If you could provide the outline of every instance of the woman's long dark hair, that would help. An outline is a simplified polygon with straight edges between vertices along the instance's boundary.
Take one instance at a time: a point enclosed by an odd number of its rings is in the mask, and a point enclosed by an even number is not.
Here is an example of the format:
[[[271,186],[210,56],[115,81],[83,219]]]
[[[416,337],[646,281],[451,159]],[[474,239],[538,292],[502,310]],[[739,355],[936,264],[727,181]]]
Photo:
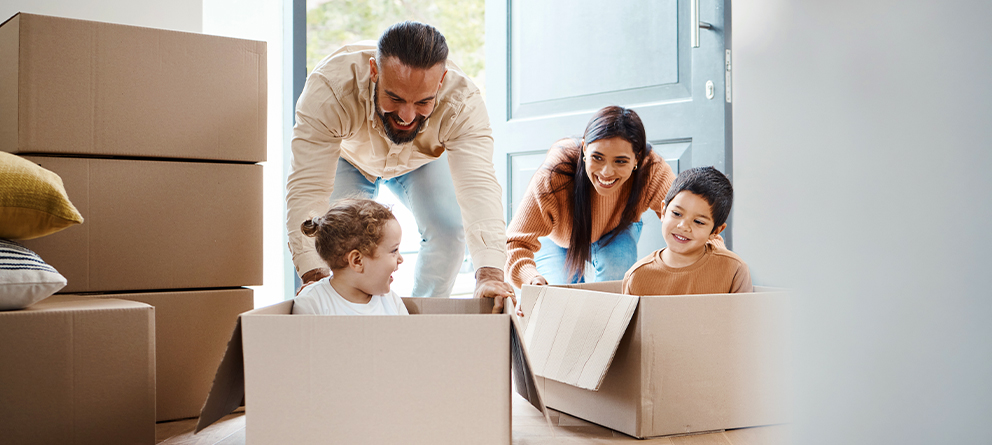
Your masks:
[[[584,276],[585,263],[590,257],[592,221],[591,208],[591,194],[595,190],[586,172],[584,158],[584,149],[590,144],[599,140],[614,138],[621,138],[631,144],[636,160],[637,168],[631,176],[631,191],[627,199],[619,224],[605,241],[603,245],[607,245],[641,216],[636,214],[641,192],[649,177],[651,168],[651,146],[647,143],[645,131],[641,120],[633,110],[617,106],[608,106],[598,111],[587,125],[582,141],[575,141],[578,148],[566,151],[568,160],[551,167],[553,175],[548,180],[553,182],[554,173],[572,177],[572,181],[552,190],[555,193],[571,185],[573,186],[572,200],[572,227],[569,247],[566,256],[566,268],[571,278]]]

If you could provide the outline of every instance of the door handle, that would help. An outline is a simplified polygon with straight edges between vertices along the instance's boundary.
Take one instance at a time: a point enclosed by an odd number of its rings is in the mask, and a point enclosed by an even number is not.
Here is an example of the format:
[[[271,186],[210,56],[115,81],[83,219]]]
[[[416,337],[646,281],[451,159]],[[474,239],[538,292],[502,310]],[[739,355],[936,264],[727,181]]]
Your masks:
[[[692,26],[691,33],[691,45],[694,49],[700,47],[699,34],[699,29],[702,28],[711,30],[714,28],[712,24],[705,22],[699,21],[699,0],[691,0],[691,7],[690,11],[691,13],[690,22]]]

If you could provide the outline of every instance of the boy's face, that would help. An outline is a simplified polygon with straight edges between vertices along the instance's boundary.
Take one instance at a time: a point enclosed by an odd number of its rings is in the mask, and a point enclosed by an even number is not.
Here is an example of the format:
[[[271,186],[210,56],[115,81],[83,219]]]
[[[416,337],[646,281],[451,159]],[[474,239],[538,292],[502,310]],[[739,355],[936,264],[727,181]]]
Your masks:
[[[723,224],[715,230],[711,206],[704,198],[689,191],[681,191],[665,206],[662,222],[662,228],[664,239],[671,253],[685,257],[690,257],[701,254],[707,241],[714,239],[727,225]]]
[[[376,249],[376,253],[374,258],[365,257],[360,289],[364,292],[371,295],[380,295],[388,293],[390,289],[390,285],[393,280],[392,275],[403,261],[402,255],[398,252],[401,239],[401,227],[395,219],[387,221],[383,231],[383,237]]]

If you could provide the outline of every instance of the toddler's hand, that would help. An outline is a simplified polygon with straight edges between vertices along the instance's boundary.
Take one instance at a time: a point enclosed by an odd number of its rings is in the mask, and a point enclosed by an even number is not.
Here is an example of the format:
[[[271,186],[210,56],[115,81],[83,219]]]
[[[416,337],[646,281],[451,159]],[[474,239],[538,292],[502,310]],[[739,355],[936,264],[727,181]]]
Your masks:
[[[548,283],[544,277],[539,275],[533,278],[532,278],[529,284],[534,285],[541,286],[548,285]]]

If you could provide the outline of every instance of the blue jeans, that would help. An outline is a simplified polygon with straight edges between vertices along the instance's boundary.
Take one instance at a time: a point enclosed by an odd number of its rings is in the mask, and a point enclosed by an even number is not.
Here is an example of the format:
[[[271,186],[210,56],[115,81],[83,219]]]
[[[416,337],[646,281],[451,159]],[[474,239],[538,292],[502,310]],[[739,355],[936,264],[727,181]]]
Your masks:
[[[593,272],[594,282],[621,280],[626,272],[637,260],[637,243],[641,234],[642,222],[638,221],[631,224],[624,232],[619,234],[609,245],[603,245],[610,234],[604,235],[596,242],[590,246],[590,258],[585,267],[587,276]],[[567,277],[566,260],[567,249],[557,245],[548,237],[539,238],[542,247],[535,255],[536,266],[539,273],[546,279],[549,284],[572,284],[585,282],[585,277]]]
[[[421,238],[420,250],[415,267],[415,281],[411,297],[449,297],[464,258],[465,238],[460,210],[456,200],[446,152],[440,158],[403,175],[387,180],[378,177],[373,184],[355,167],[342,157],[338,163],[331,202],[344,198],[361,198],[376,199],[380,185],[386,185],[414,215]]]

